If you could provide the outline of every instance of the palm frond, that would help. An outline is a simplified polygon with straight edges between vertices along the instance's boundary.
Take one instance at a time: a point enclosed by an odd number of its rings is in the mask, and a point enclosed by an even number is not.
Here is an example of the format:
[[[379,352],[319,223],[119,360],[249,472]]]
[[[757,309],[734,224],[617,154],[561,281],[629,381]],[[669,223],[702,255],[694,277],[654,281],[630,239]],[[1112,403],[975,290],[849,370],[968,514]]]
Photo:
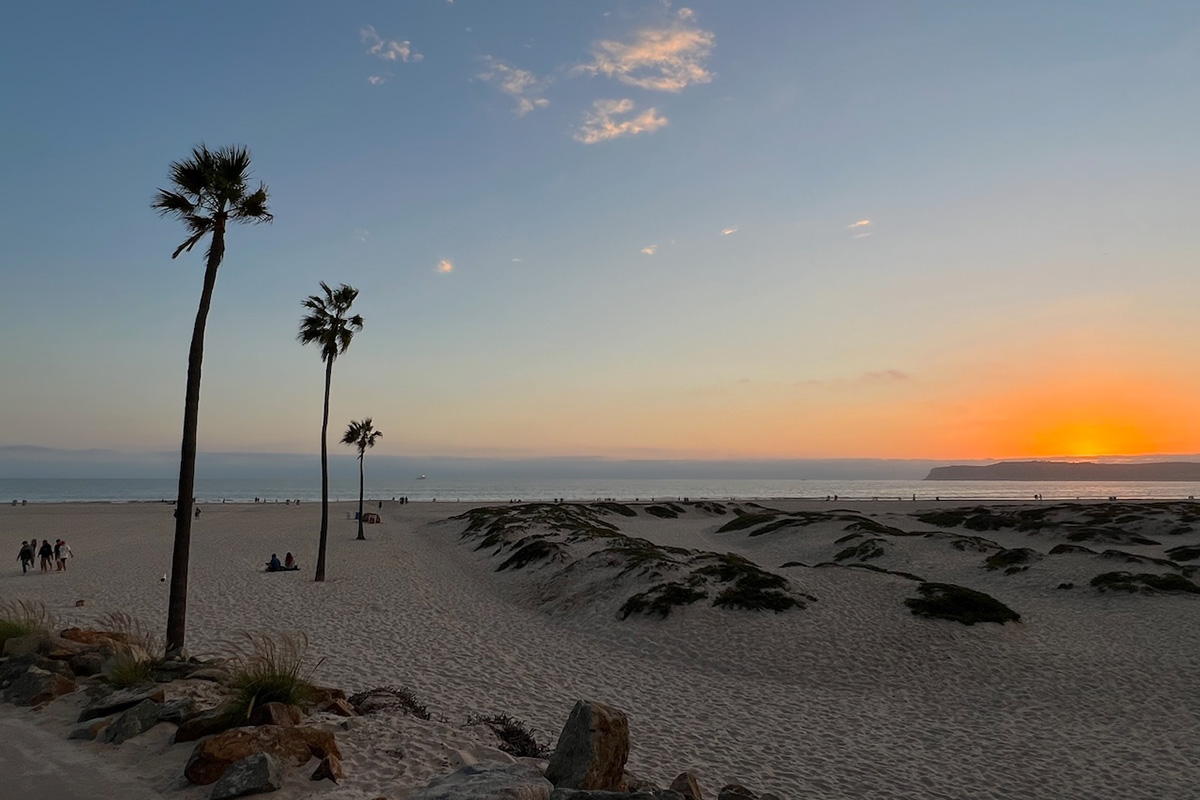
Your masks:
[[[231,218],[241,222],[256,223],[269,223],[274,219],[267,207],[267,190],[265,184],[260,184],[259,190],[245,197],[232,209]]]
[[[342,283],[336,290],[322,281],[320,285],[324,295],[311,295],[302,302],[302,307],[312,312],[301,318],[300,328],[297,338],[302,345],[319,343],[322,361],[332,361],[346,351],[355,333],[363,328],[363,319],[359,314],[349,318],[345,316],[360,290]]]
[[[196,210],[196,205],[180,193],[159,188],[156,193],[151,205],[160,215],[185,217],[193,215]]]
[[[207,228],[203,230],[199,230],[181,244],[176,249],[172,254],[171,258],[174,259],[182,252],[186,250],[190,252],[194,245],[208,232]]]

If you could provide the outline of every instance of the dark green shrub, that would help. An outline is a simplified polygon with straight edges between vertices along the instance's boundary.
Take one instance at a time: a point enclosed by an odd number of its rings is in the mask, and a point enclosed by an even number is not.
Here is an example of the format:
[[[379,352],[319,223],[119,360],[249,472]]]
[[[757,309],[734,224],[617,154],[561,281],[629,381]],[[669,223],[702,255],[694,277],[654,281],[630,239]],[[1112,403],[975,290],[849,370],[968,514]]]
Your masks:
[[[1179,575],[1169,574],[1159,575],[1146,573],[1140,574],[1132,574],[1128,572],[1111,572],[1098,575],[1091,580],[1090,585],[1102,591],[1109,590],[1131,592],[1151,592],[1155,591],[1200,594],[1200,587],[1186,578]]]
[[[650,505],[645,508],[646,512],[656,517],[668,519],[674,519],[678,517],[678,511],[665,505]]]
[[[673,608],[691,604],[707,597],[707,592],[698,588],[675,582],[670,582],[655,586],[644,592],[631,596],[622,606],[618,613],[621,619],[626,619],[633,614],[655,615],[665,619]]]
[[[496,571],[504,571],[510,568],[520,569],[535,561],[548,560],[561,553],[562,549],[558,544],[540,539],[535,539],[517,548],[510,557],[500,564]]]
[[[968,625],[985,622],[1005,623],[1010,621],[1019,622],[1021,616],[999,601],[982,592],[951,584],[926,582],[916,588],[921,597],[905,599],[905,603],[916,616],[953,620]]]
[[[1029,548],[1014,548],[1002,550],[988,557],[985,561],[985,565],[988,570],[1005,569],[1005,574],[1011,575],[1029,568],[1029,566],[1042,558],[1041,554]]]

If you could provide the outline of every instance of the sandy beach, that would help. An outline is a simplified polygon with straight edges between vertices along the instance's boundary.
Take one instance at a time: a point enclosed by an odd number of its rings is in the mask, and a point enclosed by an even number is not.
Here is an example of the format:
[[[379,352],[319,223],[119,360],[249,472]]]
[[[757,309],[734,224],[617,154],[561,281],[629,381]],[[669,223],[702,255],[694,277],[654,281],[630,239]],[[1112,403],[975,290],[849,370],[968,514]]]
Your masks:
[[[695,771],[707,798],[732,781],[788,798],[974,798],[1183,798],[1193,796],[1200,769],[1200,594],[1099,592],[1089,579],[1109,571],[1187,575],[1190,562],[1166,563],[1168,549],[1200,545],[1200,504],[1057,504],[1035,528],[967,526],[967,517],[926,522],[919,517],[968,507],[947,503],[769,501],[760,506],[679,504],[666,519],[630,503],[631,516],[594,506],[586,513],[652,545],[740,556],[785,579],[802,606],[777,613],[713,607],[707,600],[673,609],[667,618],[619,613],[626,600],[662,580],[653,571],[616,562],[591,540],[564,541],[552,557],[497,571],[517,549],[467,533],[469,504],[384,502],[381,524],[366,526],[367,541],[356,541],[349,502],[332,506],[328,582],[312,582],[321,505],[206,504],[194,529],[187,644],[194,654],[217,654],[235,631],[300,631],[308,635],[315,681],[352,692],[383,685],[409,686],[436,716],[432,723],[405,717],[364,717],[338,736],[348,775],[340,785],[313,783],[294,769],[278,798],[400,799],[460,763],[501,757],[485,730],[461,727],[466,715],[507,713],[527,721],[551,746],[576,699],[590,698],[627,711],[631,732],[630,770],[665,787],[682,769]],[[92,624],[107,612],[125,612],[158,629],[164,626],[172,532],[171,506],[154,503],[0,506],[0,526],[12,555],[0,579],[0,600],[41,600],[62,626]],[[119,747],[44,737],[49,755],[120,766],[119,779],[145,787],[146,797],[203,798],[209,787],[190,787],[180,776],[191,747],[169,745],[171,725],[164,724]],[[989,593],[1022,615],[1020,623],[967,625],[915,617],[903,601],[916,595],[916,581],[897,572]],[[75,554],[66,573],[22,575],[14,556],[22,539],[66,538]],[[39,711],[3,706],[3,723],[62,733],[75,707],[62,699]],[[987,569],[987,557],[1021,547],[1035,551],[1021,569]],[[302,564],[299,572],[265,574],[263,562],[290,550]],[[736,511],[774,522],[723,531]],[[987,507],[1000,516],[1038,507],[1011,503]],[[521,535],[562,536],[529,521]]]

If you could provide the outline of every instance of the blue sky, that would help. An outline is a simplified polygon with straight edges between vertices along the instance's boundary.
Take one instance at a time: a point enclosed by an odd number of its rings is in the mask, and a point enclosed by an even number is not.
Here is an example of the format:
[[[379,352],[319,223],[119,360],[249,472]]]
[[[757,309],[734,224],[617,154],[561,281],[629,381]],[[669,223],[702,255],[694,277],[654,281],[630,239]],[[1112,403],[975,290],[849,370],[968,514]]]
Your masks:
[[[315,448],[323,378],[317,353],[294,343],[301,301],[323,281],[357,285],[366,328],[334,368],[333,427],[373,415],[387,454],[942,458],[1200,450],[1200,430],[1189,420],[1200,390],[1194,306],[1200,250],[1200,6],[1193,2],[617,2],[414,0],[402,3],[28,4],[8,10],[0,41],[2,140],[0,347],[0,444],[167,449],[179,438],[186,353],[203,271],[201,252],[169,260],[184,232],[148,208],[170,165],[198,143],[248,145],[276,222],[231,231],[209,322],[201,412],[201,450],[306,452]]]

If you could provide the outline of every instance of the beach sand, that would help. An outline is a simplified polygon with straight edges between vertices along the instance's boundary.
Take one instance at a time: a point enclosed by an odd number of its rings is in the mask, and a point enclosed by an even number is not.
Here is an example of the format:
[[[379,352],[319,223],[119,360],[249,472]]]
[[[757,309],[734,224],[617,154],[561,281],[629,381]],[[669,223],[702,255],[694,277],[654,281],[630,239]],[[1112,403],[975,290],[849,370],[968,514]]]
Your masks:
[[[707,798],[734,781],[787,798],[973,798],[1183,798],[1197,796],[1200,773],[1200,595],[1099,593],[1087,581],[1103,571],[1179,572],[1167,566],[1098,554],[1106,549],[1160,560],[1167,549],[1200,543],[1176,510],[1106,525],[1083,524],[1087,503],[1060,506],[1075,525],[981,531],[920,522],[914,514],[962,507],[952,503],[764,501],[771,509],[820,512],[824,516],[757,536],[751,529],[718,532],[734,515],[686,505],[676,519],[661,519],[634,504],[635,516],[606,515],[622,532],[660,545],[740,555],[789,579],[793,593],[817,598],[782,614],[720,609],[703,602],[676,610],[666,619],[616,613],[627,597],[655,583],[643,572],[596,567],[596,558],[495,569],[509,555],[462,537],[467,523],[448,519],[474,506],[442,503],[382,504],[382,524],[366,526],[367,541],[356,541],[350,502],[331,506],[327,582],[312,582],[321,505],[206,504],[194,526],[187,642],[192,654],[217,654],[236,631],[301,631],[309,638],[315,681],[351,692],[384,685],[409,686],[436,716],[432,723],[393,715],[358,718],[338,737],[348,775],[340,785],[309,782],[307,770],[292,769],[278,798],[400,799],[458,764],[503,757],[485,729],[461,727],[467,714],[509,714],[526,721],[552,746],[576,698],[594,699],[627,712],[633,745],[628,769],[665,787],[682,769],[695,771]],[[66,573],[22,575],[14,559],[0,576],[0,600],[41,600],[64,626],[93,624],[107,612],[125,612],[158,630],[165,624],[173,523],[169,504],[3,505],[0,526],[13,558],[22,539],[64,538],[76,553]],[[168,724],[118,747],[64,740],[62,733],[78,705],[68,698],[34,711],[3,706],[4,726],[35,725],[49,761],[119,766],[121,781],[138,781],[148,797],[207,798],[210,787],[189,787],[180,776],[191,745],[170,746]],[[780,565],[829,563],[845,548],[873,540],[882,552],[865,563],[984,591],[1021,613],[1021,623],[970,625],[915,617],[905,605],[917,583],[901,576],[859,569]],[[984,558],[997,551],[977,536],[1008,548],[1031,548],[1044,557],[1016,574],[983,568]],[[299,572],[268,574],[261,569],[271,554],[289,552],[302,564]],[[1084,531],[1078,544],[1098,552],[1047,555],[1070,531]],[[1031,504],[992,504],[1000,512],[1031,508]],[[893,531],[864,530],[863,518]]]

